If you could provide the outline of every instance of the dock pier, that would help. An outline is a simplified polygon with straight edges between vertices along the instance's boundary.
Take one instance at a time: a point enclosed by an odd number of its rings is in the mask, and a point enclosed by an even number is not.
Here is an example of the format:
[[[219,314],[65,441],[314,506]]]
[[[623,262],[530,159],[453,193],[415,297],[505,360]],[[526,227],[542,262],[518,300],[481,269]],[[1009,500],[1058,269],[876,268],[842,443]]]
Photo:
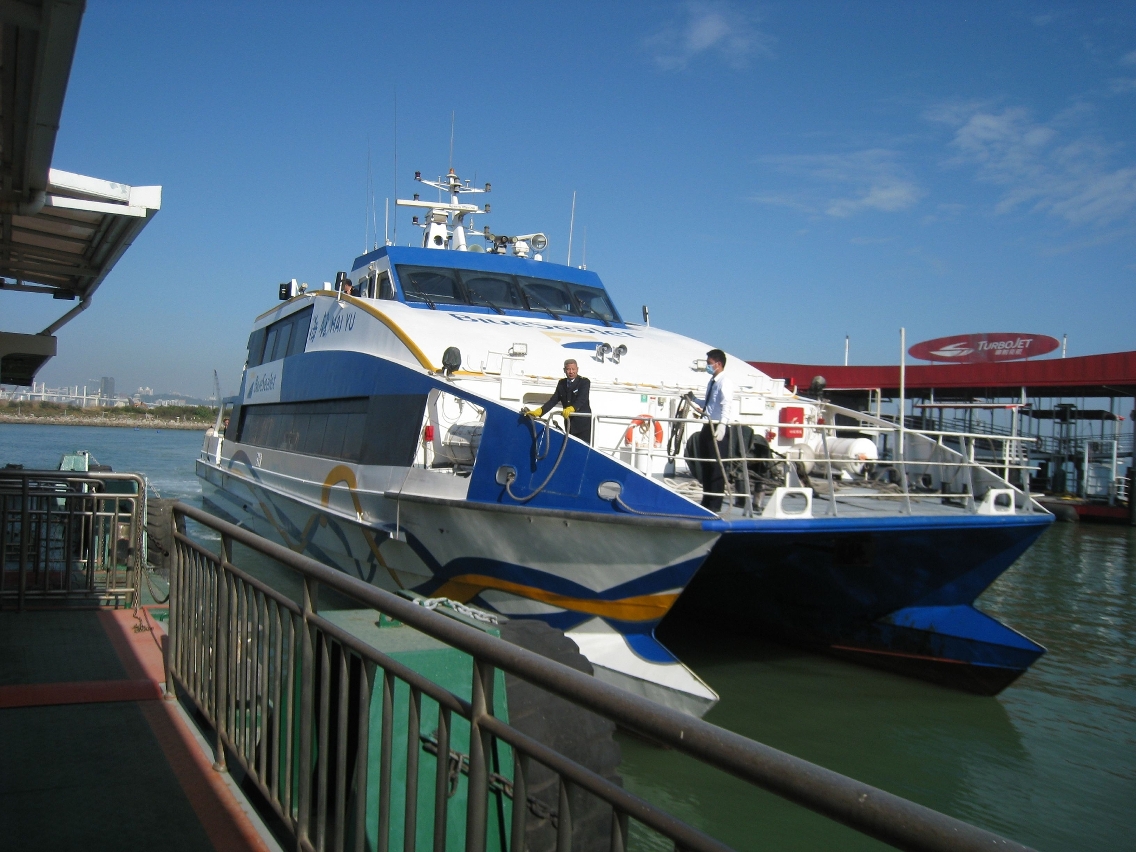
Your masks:
[[[168,605],[148,603],[139,579],[145,550],[107,547],[123,524],[92,525],[91,502],[118,474],[0,471],[0,553],[0,636],[9,652],[0,664],[0,747],[10,783],[0,794],[6,829],[21,849],[117,845],[124,820],[143,823],[178,848],[433,849],[495,850],[534,848],[532,827],[545,828],[552,849],[627,850],[632,822],[681,849],[722,852],[730,848],[515,727],[507,713],[505,678],[518,679],[627,730],[764,789],[902,850],[1025,850],[1022,845],[630,693],[500,639],[493,621],[467,607],[388,593],[181,502],[168,515],[171,558]],[[250,550],[296,574],[298,600],[273,588],[236,564]],[[113,554],[132,581],[108,596],[105,585],[87,585],[93,552]],[[528,782],[537,763],[559,779],[542,798]],[[603,831],[579,837],[597,807],[606,816]],[[212,547],[186,533],[186,522],[215,536]],[[323,609],[319,601],[329,594],[349,603],[346,609]],[[115,507],[135,510],[137,495],[127,495]],[[122,814],[107,809],[107,797],[122,804]],[[69,582],[73,595],[52,594]]]

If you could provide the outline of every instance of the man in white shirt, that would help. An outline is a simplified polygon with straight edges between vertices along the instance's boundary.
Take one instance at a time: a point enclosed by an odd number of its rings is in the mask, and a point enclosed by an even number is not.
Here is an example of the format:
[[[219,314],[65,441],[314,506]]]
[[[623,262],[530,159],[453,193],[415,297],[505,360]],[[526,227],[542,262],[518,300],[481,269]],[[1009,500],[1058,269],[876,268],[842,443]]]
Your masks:
[[[715,512],[721,511],[725,484],[723,466],[719,462],[719,456],[724,460],[728,455],[728,440],[727,425],[734,417],[734,389],[732,381],[723,373],[727,358],[721,349],[712,349],[707,354],[707,372],[711,374],[704,400],[696,400],[708,421],[701,430],[699,445],[699,456],[702,460],[701,464],[703,495],[701,505]],[[715,443],[718,449],[716,454]]]

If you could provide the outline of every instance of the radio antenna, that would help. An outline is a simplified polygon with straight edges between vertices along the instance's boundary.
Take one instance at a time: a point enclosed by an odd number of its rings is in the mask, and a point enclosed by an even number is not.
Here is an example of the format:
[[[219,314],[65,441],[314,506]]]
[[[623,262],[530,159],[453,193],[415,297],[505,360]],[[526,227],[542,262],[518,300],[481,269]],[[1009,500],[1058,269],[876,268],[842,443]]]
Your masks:
[[[384,241],[387,246],[391,245],[389,223],[389,197],[385,199],[384,212]]]
[[[452,172],[453,166],[454,135],[456,116],[456,111],[452,111],[451,118],[451,132],[450,141],[449,164],[449,168]]]
[[[371,158],[371,145],[368,133],[367,146],[367,202],[365,208],[365,231],[364,254],[369,251],[370,243],[370,231],[373,206],[373,192]]]
[[[571,259],[573,235],[574,223],[574,218],[576,202],[576,191],[573,191],[570,221],[570,228],[568,244],[567,265],[571,267]]]
[[[397,125],[397,90],[395,90],[393,96],[393,159],[394,171],[393,182],[394,197],[398,199],[398,192],[397,188],[398,180],[398,148]],[[393,226],[392,240],[397,245],[397,214]]]
[[[586,243],[587,229],[585,225],[583,232],[583,241],[582,260],[581,269],[586,269]]]

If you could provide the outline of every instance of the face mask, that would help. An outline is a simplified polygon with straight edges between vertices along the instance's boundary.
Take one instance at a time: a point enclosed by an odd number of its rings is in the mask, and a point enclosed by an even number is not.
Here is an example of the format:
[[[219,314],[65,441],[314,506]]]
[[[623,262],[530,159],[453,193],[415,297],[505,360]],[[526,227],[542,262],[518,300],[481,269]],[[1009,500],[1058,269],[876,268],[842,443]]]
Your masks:
[[[707,363],[705,370],[708,374],[713,375],[715,374],[714,368],[712,364]]]

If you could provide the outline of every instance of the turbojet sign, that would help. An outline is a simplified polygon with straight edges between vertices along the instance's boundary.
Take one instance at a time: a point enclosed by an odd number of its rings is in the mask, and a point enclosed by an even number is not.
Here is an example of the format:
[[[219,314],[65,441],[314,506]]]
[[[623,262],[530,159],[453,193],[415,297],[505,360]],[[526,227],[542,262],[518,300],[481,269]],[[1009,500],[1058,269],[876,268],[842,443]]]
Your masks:
[[[273,403],[280,401],[280,377],[282,372],[283,360],[278,360],[257,367],[248,369],[245,380],[245,391],[244,402],[248,404]]]
[[[1006,333],[986,333],[940,338],[915,344],[907,351],[912,357],[922,360],[949,363],[985,363],[1021,360],[1046,354],[1055,350],[1061,343],[1056,339],[1045,335]]]

